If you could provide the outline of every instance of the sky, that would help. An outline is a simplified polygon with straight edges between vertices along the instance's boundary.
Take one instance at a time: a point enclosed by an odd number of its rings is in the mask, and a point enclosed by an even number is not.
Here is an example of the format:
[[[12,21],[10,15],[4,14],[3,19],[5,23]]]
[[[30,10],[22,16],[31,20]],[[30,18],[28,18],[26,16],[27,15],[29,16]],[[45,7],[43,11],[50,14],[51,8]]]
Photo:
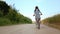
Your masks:
[[[42,20],[49,17],[53,16],[57,14],[60,14],[60,0],[3,0],[7,2],[5,3],[7,3],[13,7],[14,7],[18,10],[19,10],[19,13],[23,14],[25,16],[30,18],[31,19],[33,20],[31,21],[35,21],[35,17],[33,16],[34,12],[35,6],[38,6],[43,15],[41,15],[41,20]],[[14,3],[14,6],[13,5]]]

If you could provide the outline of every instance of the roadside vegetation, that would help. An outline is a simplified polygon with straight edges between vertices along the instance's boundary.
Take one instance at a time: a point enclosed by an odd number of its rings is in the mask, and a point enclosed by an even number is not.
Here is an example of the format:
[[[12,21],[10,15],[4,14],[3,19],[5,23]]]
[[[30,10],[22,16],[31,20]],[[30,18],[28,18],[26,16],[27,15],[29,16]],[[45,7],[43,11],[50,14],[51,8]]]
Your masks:
[[[43,24],[50,26],[55,28],[60,29],[60,14],[56,14],[58,15],[55,15],[51,17],[47,18],[43,20],[42,21]]]
[[[6,25],[17,24],[27,24],[25,23],[29,24],[30,23],[31,25],[32,21],[30,18],[29,18],[23,15],[16,9],[11,6],[10,6],[4,1],[0,1],[0,26]]]

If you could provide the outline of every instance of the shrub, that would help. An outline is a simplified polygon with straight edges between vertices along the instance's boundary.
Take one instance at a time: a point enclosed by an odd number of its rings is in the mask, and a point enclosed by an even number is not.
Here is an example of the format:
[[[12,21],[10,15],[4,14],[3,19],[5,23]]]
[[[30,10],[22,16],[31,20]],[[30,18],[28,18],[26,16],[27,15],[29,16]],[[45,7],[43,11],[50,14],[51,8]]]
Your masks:
[[[0,18],[0,26],[5,25],[7,25],[12,24],[10,20],[5,18]]]

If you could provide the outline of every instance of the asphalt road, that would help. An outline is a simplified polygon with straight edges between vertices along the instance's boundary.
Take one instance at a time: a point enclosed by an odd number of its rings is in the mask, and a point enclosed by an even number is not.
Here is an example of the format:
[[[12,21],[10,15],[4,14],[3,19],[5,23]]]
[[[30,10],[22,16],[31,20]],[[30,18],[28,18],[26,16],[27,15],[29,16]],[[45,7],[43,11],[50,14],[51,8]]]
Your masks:
[[[21,24],[23,25],[18,25],[6,26],[0,26],[0,34],[60,34],[60,30],[50,27],[49,27],[45,25],[41,24],[41,29],[37,29],[35,24]]]

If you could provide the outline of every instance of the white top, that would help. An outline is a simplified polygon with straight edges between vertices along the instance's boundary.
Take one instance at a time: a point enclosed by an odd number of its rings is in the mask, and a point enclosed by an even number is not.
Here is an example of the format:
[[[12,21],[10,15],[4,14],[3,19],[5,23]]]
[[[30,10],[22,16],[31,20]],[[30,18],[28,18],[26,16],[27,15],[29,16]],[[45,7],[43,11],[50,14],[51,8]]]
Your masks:
[[[35,18],[40,18],[40,16],[41,12],[39,11],[38,10],[37,8],[35,12],[34,10]]]

